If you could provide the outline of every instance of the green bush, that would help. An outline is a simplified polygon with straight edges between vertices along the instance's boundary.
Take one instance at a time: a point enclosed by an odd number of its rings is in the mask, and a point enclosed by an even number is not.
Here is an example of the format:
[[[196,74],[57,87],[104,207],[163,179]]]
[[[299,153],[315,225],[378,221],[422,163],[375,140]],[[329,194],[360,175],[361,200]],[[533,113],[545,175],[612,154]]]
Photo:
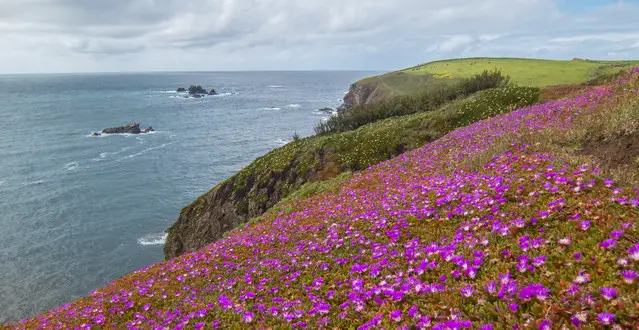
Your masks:
[[[494,71],[484,71],[471,77],[466,78],[461,81],[460,86],[462,93],[466,95],[470,95],[483,90],[494,88],[502,87],[506,87],[510,85],[510,77],[503,75],[499,70],[495,69]]]
[[[465,126],[469,124],[505,113],[517,108],[534,104],[538,102],[540,98],[540,92],[539,88],[529,87],[516,87],[510,86],[510,87],[491,89],[480,92],[479,96],[460,103],[457,113],[456,122],[456,127]]]
[[[500,71],[485,71],[480,74],[461,80],[458,84],[446,85],[432,85],[426,90],[416,95],[395,97],[385,102],[370,105],[356,106],[329,118],[328,120],[318,123],[315,127],[315,133],[322,134],[350,131],[367,124],[388,118],[407,115],[435,110],[448,102],[465,97],[481,90],[507,86],[510,78],[502,75]]]

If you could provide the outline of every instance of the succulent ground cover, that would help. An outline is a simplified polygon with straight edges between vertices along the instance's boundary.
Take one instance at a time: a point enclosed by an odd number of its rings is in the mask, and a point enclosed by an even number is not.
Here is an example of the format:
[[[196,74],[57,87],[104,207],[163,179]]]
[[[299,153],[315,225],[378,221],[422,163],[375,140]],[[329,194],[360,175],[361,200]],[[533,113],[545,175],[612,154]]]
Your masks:
[[[579,152],[579,145],[594,139],[633,134],[639,126],[639,70],[634,70],[613,85],[596,89],[575,98],[536,105],[484,120],[456,130],[434,142],[350,176],[335,189],[304,199],[289,202],[262,216],[259,220],[196,252],[138,270],[80,300],[8,327],[14,328],[81,329],[95,328],[168,329],[324,328],[331,329],[533,329],[633,329],[639,322],[639,191],[631,174],[637,171],[637,165],[601,167],[598,159]]]

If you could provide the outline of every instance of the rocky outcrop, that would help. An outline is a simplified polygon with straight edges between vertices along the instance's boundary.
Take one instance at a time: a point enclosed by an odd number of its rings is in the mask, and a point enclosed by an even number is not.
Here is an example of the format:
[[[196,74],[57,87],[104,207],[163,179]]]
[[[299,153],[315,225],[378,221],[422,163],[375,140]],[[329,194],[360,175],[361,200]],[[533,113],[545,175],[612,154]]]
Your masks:
[[[320,180],[336,176],[340,171],[334,168],[335,164],[330,157],[322,148],[302,151],[291,146],[287,146],[270,152],[227,180],[221,183],[183,209],[174,225],[168,229],[168,235],[164,248],[165,258],[168,260],[185,253],[194,251],[223,237],[225,233],[254,218],[261,215],[289,194],[296,190],[306,182]],[[282,168],[274,169],[277,158],[289,152],[294,154]]]
[[[351,84],[349,91],[344,97],[344,107],[349,108],[355,106],[359,106],[367,104],[371,96],[376,89],[378,84],[372,83],[359,82]]]
[[[178,88],[177,88],[176,92],[181,93],[186,92],[186,89],[182,87]]]
[[[326,107],[318,109],[318,111],[323,112],[327,114],[331,114],[336,110],[334,109],[329,107]]]
[[[203,86],[197,85],[192,85],[188,88],[188,92],[190,95],[207,94],[208,94],[207,90],[202,87]]]
[[[101,133],[95,132],[92,133],[93,136],[99,136],[102,134],[137,134],[153,132],[154,130],[151,126],[146,129],[141,131],[139,122],[133,122],[126,125],[117,127],[103,129]]]
[[[211,89],[208,93],[208,95],[215,95],[219,94],[214,90],[216,89]]]

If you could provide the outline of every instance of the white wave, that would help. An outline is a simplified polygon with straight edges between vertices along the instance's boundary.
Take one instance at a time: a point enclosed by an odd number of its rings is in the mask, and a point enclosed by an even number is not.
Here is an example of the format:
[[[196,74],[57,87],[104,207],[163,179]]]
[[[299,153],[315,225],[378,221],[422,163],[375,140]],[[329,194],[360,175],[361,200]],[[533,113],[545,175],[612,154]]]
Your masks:
[[[36,181],[30,182],[26,182],[22,183],[22,186],[37,185],[41,184],[45,182],[44,180],[38,180]]]
[[[277,144],[282,146],[287,144],[291,141],[289,141],[282,139],[276,139],[274,142]]]
[[[67,171],[73,171],[77,169],[79,167],[78,162],[74,161],[65,165],[66,172]]]
[[[210,95],[208,96],[215,97],[223,97],[238,94],[236,93],[227,92],[225,93],[219,93],[214,95]]]
[[[272,88],[282,88],[285,86],[281,85],[270,85],[267,87]]]
[[[4,180],[0,180],[0,186],[1,186],[6,182]]]
[[[100,153],[99,157],[92,160],[97,161],[104,161],[110,155],[117,155],[122,153],[132,148],[131,146],[127,147],[124,147],[119,150],[120,151],[112,152],[104,152]]]
[[[165,143],[159,146],[153,147],[148,148],[143,150],[139,152],[134,154],[129,155],[117,160],[119,161],[131,158],[134,158],[144,154],[147,152],[154,150],[163,148],[169,145],[176,143],[178,141],[173,141],[175,142]]]
[[[299,104],[290,104],[288,105],[287,106],[287,107],[292,108],[299,108],[302,106]]]
[[[261,110],[273,111],[277,111],[282,109],[279,107],[263,107],[265,108],[261,108]]]
[[[163,245],[167,239],[168,235],[167,233],[153,233],[137,239],[137,241],[139,245],[147,246],[152,245]]]

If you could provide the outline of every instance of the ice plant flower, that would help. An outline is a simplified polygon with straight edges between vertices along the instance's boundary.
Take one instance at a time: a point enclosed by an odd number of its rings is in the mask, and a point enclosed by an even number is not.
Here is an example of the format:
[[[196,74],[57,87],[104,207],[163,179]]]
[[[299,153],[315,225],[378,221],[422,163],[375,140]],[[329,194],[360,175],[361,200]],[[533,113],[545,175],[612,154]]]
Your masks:
[[[628,249],[628,253],[630,258],[635,261],[639,261],[639,243],[636,244],[632,246]]]
[[[466,285],[460,289],[460,294],[461,292],[462,296],[467,297],[467,298],[472,296],[474,291],[472,285]]]
[[[615,298],[616,297],[618,292],[616,289],[609,287],[604,287],[599,290],[599,291],[602,296],[607,300],[611,300]]]
[[[576,312],[571,318],[571,323],[576,327],[580,327],[587,322],[587,313],[583,312],[579,311],[581,312]]]
[[[579,226],[581,230],[586,231],[590,228],[591,224],[591,222],[587,220],[586,220],[579,222]]]
[[[615,315],[607,312],[602,312],[604,313],[599,313],[597,316],[597,318],[601,324],[605,325],[609,325],[614,321]]]
[[[558,244],[566,246],[571,244],[572,240],[570,238],[566,237],[564,238],[562,238],[558,239]]]
[[[390,313],[390,319],[395,322],[400,322],[402,319],[401,313],[402,314],[401,310],[395,310],[391,312]]]
[[[621,275],[623,278],[625,283],[629,284],[633,284],[636,278],[637,279],[639,277],[639,273],[638,275],[637,271],[631,270],[623,270],[621,271]]]

